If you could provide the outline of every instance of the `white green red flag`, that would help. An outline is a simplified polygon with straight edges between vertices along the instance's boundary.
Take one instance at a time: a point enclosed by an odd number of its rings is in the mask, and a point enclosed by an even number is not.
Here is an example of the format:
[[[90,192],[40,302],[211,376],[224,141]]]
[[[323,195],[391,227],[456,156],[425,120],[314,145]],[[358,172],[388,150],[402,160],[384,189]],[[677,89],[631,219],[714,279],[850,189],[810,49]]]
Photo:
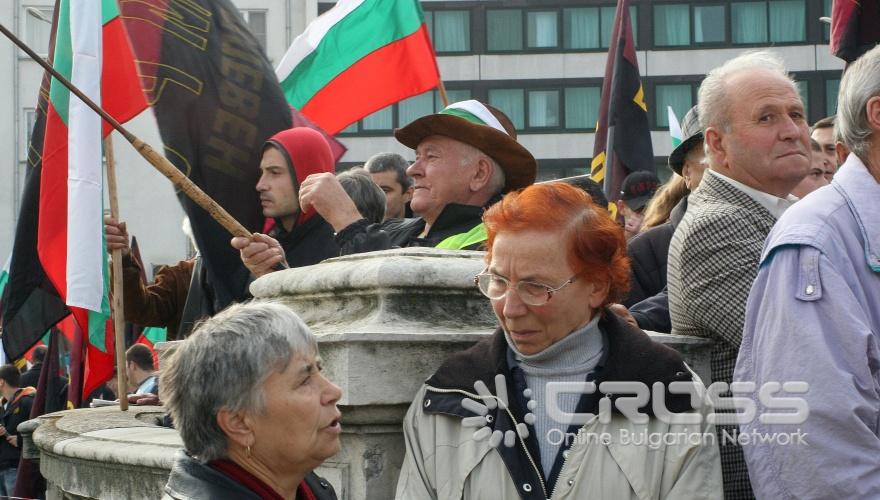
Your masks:
[[[417,0],[339,0],[335,6],[312,22],[300,36],[296,38],[276,69],[276,73],[288,102],[330,134],[335,134],[358,119],[408,97],[422,93],[439,85],[439,72],[421,7]]]
[[[45,273],[73,314],[81,330],[88,339],[83,391],[87,393],[113,371],[112,325],[109,320],[109,276],[102,221],[103,207],[102,140],[112,129],[55,78],[50,87],[42,160],[37,243],[37,252]],[[119,121],[124,123],[147,108],[130,46],[115,0],[60,0],[53,61],[53,67]]]
[[[681,127],[672,107],[667,105],[668,113],[668,121],[669,131],[672,143],[673,149],[682,143],[683,139],[682,134]]]

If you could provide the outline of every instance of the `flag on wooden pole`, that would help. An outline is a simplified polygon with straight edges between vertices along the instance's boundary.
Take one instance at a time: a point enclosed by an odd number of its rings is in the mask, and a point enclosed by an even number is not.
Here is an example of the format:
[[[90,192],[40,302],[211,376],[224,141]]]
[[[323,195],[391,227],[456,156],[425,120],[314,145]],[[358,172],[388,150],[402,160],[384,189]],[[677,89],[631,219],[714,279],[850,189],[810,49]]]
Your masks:
[[[667,105],[668,115],[668,123],[670,136],[673,150],[684,141],[683,140],[681,127],[672,107]]]
[[[296,38],[275,70],[288,102],[329,133],[335,134],[357,120],[396,102],[436,87],[440,78],[435,56],[419,2],[415,0],[339,0],[335,6],[312,22],[300,36]]]

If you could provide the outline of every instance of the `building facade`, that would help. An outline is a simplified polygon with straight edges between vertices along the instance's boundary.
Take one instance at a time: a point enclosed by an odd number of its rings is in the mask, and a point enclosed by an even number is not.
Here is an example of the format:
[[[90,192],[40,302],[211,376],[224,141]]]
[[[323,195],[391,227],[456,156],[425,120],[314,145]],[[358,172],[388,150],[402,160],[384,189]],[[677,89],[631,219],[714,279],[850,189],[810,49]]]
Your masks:
[[[615,12],[615,2],[596,0],[554,0],[472,1],[422,1],[449,100],[480,99],[506,111],[520,131],[520,139],[538,158],[540,180],[586,173],[591,159],[607,49]],[[638,61],[647,103],[656,163],[662,178],[669,174],[664,162],[672,148],[668,132],[667,105],[681,118],[696,101],[698,87],[707,72],[722,62],[747,50],[770,47],[781,56],[797,81],[811,122],[833,113],[843,63],[829,54],[828,29],[818,18],[830,15],[831,0],[700,1],[630,0]],[[25,172],[27,146],[42,70],[8,42],[0,40],[0,87],[5,98],[0,103],[0,147],[8,154],[0,163],[0,261],[10,254]],[[121,212],[132,234],[137,235],[147,265],[172,263],[187,256],[188,244],[179,228],[183,213],[167,180],[153,171],[122,139],[115,140],[119,167]],[[382,109],[348,127],[338,136],[348,149],[339,168],[361,164],[375,152],[396,151],[413,160],[413,152],[394,141],[391,130],[443,107],[435,90]],[[335,2],[308,0],[233,0],[274,63],[278,63],[291,42],[316,15],[332,8]],[[51,18],[53,0],[9,0],[0,7],[0,22],[13,28],[23,39],[43,53],[48,50],[49,25],[38,17]],[[130,124],[133,131],[153,145],[162,144],[149,110]]]

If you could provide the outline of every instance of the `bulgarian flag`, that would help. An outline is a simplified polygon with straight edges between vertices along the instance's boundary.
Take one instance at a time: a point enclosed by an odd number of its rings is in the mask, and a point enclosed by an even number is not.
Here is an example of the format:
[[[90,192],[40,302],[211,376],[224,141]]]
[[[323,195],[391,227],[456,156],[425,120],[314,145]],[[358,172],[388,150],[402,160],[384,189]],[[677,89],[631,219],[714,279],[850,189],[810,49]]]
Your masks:
[[[681,127],[672,107],[667,105],[668,113],[668,125],[673,149],[675,148],[683,142]]]
[[[113,338],[108,296],[109,286],[106,245],[103,232],[102,140],[112,129],[56,79],[50,85],[42,163],[37,242],[37,254],[47,276],[71,311],[83,335],[83,342],[87,350],[82,391],[87,394],[110,376],[113,368]],[[128,121],[147,107],[127,36],[115,0],[60,0],[55,41],[53,67],[120,122]]]
[[[296,38],[275,70],[288,102],[330,134],[335,134],[357,120],[398,101],[436,87],[439,81],[439,72],[420,4],[417,0],[339,0],[336,5],[311,23],[301,35]]]

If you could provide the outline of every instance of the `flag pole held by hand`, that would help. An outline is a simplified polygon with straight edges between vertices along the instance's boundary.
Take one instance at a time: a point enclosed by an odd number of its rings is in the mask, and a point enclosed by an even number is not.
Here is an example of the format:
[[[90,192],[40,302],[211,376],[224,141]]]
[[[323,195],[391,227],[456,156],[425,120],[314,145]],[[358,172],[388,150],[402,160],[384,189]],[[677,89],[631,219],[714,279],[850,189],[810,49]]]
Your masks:
[[[146,160],[170,180],[174,186],[205,210],[233,236],[251,237],[252,235],[247,229],[163,156],[158,153],[148,144],[138,138],[126,129],[114,118],[81,92],[80,90],[4,26],[0,23],[0,31],[31,58],[38,63],[57,80],[67,88],[84,103],[97,113],[125,138]]]
[[[124,318],[123,289],[122,264],[122,249],[113,249],[112,254],[112,286],[111,290],[112,300],[111,304],[114,323],[115,343],[115,350],[118,388],[116,388],[121,411],[128,411],[127,386],[125,363]],[[119,215],[115,166],[111,136],[109,134],[104,140],[104,152],[107,163],[107,176],[111,217],[118,221]]]

